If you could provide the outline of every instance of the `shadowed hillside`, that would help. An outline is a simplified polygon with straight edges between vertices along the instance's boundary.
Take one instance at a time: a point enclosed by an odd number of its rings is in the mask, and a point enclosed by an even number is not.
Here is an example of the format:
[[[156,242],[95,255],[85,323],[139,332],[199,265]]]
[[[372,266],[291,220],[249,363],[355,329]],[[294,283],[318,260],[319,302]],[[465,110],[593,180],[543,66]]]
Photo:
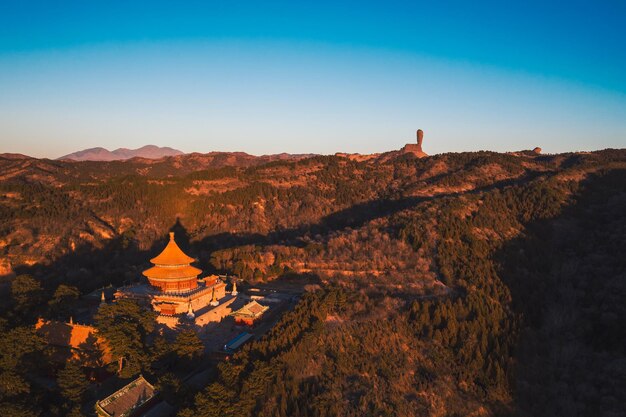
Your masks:
[[[192,169],[193,160],[163,159],[148,171],[145,162],[89,163],[3,158],[0,209],[0,239],[5,275],[28,272],[37,282],[26,281],[41,300],[51,299],[61,285],[75,286],[84,293],[103,286],[136,280],[172,228],[181,236],[181,243],[204,271],[233,273],[252,285],[278,279],[298,283],[317,282],[319,290],[305,294],[293,311],[287,312],[270,333],[216,368],[209,384],[198,393],[169,381],[168,396],[183,416],[460,415],[619,415],[622,407],[624,345],[619,327],[624,293],[624,234],[626,206],[626,150],[608,150],[584,154],[538,155],[534,153],[499,154],[489,152],[446,154],[418,159],[409,154],[355,160],[338,156],[321,156],[253,165]],[[35,319],[35,313],[52,316],[68,313],[34,306],[12,287],[11,303],[3,308],[3,316],[12,319],[9,329]],[[162,378],[144,358],[143,372]],[[31,382],[32,374],[19,377]]]

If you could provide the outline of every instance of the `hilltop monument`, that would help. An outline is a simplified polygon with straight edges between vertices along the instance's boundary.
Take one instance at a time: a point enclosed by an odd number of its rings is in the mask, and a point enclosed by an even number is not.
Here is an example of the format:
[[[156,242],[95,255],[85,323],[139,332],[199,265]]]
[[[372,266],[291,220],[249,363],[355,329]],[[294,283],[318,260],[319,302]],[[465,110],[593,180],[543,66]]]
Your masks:
[[[420,129],[418,129],[416,133],[417,139],[417,145],[418,151],[423,153],[422,149],[423,135],[423,131]]]
[[[405,145],[401,150],[402,154],[410,153],[420,158],[428,156],[424,151],[423,153],[422,145],[423,141],[424,133],[422,129],[418,129],[416,133],[417,143],[415,144],[410,143]]]

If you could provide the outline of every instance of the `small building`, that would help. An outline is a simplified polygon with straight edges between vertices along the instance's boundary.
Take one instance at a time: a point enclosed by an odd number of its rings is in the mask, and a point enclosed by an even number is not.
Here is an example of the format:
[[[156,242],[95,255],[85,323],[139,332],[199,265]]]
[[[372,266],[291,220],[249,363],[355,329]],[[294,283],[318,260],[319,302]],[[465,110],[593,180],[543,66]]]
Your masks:
[[[79,360],[84,367],[93,368],[101,367],[113,361],[110,347],[105,339],[99,335],[97,329],[91,326],[74,323],[71,319],[69,323],[44,320],[40,318],[35,326],[35,330],[45,341],[51,349],[52,353],[52,359],[57,362],[63,363],[71,359]]]
[[[174,409],[168,404],[162,401],[158,401],[157,394],[158,393],[154,386],[147,382],[141,374],[139,377],[115,392],[104,399],[96,402],[95,409],[98,416],[107,417],[121,417],[170,416]]]
[[[254,325],[263,315],[269,308],[268,306],[264,306],[253,300],[238,310],[232,313],[236,324],[242,324],[250,326]]]
[[[253,335],[247,332],[243,332],[234,338],[224,345],[224,352],[230,354],[236,352],[239,348],[253,337]]]

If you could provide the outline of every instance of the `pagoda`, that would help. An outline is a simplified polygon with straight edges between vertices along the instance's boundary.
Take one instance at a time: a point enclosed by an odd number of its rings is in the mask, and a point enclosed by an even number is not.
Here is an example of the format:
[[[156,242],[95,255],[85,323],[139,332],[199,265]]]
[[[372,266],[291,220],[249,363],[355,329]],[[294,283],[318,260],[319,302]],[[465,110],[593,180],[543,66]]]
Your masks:
[[[176,292],[193,290],[198,287],[198,277],[203,271],[190,265],[195,260],[184,253],[175,242],[174,237],[174,232],[169,232],[170,239],[164,250],[156,257],[151,259],[150,262],[155,265],[147,270],[143,271],[143,275],[148,278],[150,285],[164,292]]]
[[[220,300],[226,296],[225,290],[226,285],[219,277],[214,275],[203,278],[197,278],[202,274],[202,270],[191,265],[196,260],[184,253],[176,243],[174,232],[169,232],[169,242],[160,254],[149,261],[154,265],[142,273],[149,282],[118,288],[115,298],[133,298],[150,304],[154,310],[160,314],[157,320],[166,324],[175,324],[180,316],[187,314],[189,318],[194,317],[188,313],[213,308],[220,305]]]

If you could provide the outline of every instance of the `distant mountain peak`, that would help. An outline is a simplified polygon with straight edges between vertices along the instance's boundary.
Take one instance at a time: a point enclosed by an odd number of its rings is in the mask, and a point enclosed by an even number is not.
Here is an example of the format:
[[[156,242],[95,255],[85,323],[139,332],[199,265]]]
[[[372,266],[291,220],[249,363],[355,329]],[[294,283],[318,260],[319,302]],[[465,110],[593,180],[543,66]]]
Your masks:
[[[169,156],[182,155],[184,152],[168,147],[159,147],[155,145],[146,145],[137,149],[119,148],[113,151],[100,147],[91,148],[69,154],[57,159],[61,160],[90,161],[105,161],[124,160],[138,157],[148,159],[158,159]]]

